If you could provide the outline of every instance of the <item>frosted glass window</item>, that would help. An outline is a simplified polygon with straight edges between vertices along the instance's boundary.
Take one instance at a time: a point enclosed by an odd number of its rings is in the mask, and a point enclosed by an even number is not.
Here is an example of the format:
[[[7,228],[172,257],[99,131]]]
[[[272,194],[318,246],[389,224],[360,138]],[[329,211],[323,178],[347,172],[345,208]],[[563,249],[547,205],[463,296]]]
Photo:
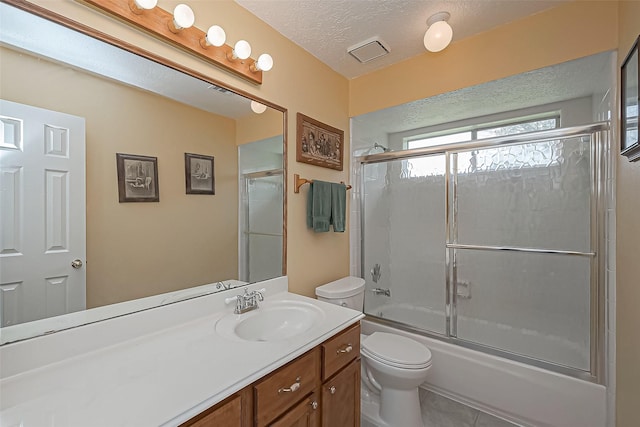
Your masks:
[[[542,166],[546,167],[560,160],[559,141],[550,141],[550,142],[514,147],[504,156],[505,151],[498,149],[492,150],[488,149],[459,153],[458,163],[465,167],[458,172],[476,171],[479,167],[483,170],[502,169],[510,169],[526,167]],[[559,127],[559,116],[553,117],[526,121],[522,118],[509,124],[493,125],[480,125],[469,131],[451,130],[449,134],[434,136],[426,136],[406,140],[406,149],[422,148],[469,141],[553,129]],[[444,170],[437,169],[439,164],[429,157],[422,157],[405,160],[404,167],[405,177],[417,177],[428,176],[433,173],[444,173]]]
[[[476,139],[481,139],[525,133],[537,131],[548,130],[557,128],[559,124],[559,119],[554,117],[554,118],[517,123],[478,130],[477,132]]]
[[[472,132],[468,131],[444,135],[424,138],[408,141],[407,146],[409,149],[430,147],[447,144],[459,142],[463,142],[468,141],[472,139]]]

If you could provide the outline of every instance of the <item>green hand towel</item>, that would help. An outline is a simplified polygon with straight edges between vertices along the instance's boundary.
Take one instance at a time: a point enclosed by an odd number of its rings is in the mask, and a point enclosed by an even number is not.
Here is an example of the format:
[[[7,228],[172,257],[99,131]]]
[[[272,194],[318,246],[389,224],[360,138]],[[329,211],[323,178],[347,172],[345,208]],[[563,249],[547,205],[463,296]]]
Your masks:
[[[314,180],[310,185],[307,203],[307,226],[317,232],[328,232],[330,227],[331,213],[331,183]]]
[[[345,232],[346,204],[346,184],[334,183],[331,186],[331,223],[332,223],[334,232]]]

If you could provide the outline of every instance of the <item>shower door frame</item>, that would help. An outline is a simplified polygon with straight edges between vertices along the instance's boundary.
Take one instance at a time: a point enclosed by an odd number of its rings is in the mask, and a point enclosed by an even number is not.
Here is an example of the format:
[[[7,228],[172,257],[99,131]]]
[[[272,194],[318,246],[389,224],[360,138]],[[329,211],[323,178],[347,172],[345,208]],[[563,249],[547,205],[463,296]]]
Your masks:
[[[502,357],[596,383],[605,383],[605,302],[606,267],[608,231],[605,222],[606,200],[605,180],[607,176],[607,168],[611,167],[611,159],[605,157],[605,144],[609,143],[608,132],[610,128],[609,122],[600,122],[589,125],[564,128],[428,147],[366,155],[357,159],[364,177],[364,165],[434,155],[445,155],[445,225],[446,229],[445,254],[445,309],[446,333],[442,334],[402,323],[368,314],[368,318],[374,321],[490,354]],[[591,164],[590,177],[591,181],[590,252],[528,248],[504,246],[466,245],[457,243],[456,176],[451,170],[457,170],[457,153],[472,150],[580,137],[590,136]],[[467,249],[550,254],[585,257],[590,257],[590,348],[589,371],[579,369],[519,354],[474,342],[457,337],[457,314],[456,253],[458,249]],[[361,266],[362,276],[365,271],[365,180],[360,181]]]
[[[258,233],[249,231],[251,227],[250,220],[249,185],[251,180],[276,176],[282,176],[283,187],[286,183],[285,169],[281,168],[273,169],[242,174],[242,192],[240,196],[244,221],[244,227],[240,231],[239,235],[242,239],[239,245],[239,276],[242,278],[250,279],[250,236],[257,235],[271,237],[281,237],[283,242],[282,263],[282,269],[284,275],[285,273],[286,255],[284,251],[286,238],[283,227],[283,232],[279,234],[275,233]],[[282,195],[284,200],[285,194]]]

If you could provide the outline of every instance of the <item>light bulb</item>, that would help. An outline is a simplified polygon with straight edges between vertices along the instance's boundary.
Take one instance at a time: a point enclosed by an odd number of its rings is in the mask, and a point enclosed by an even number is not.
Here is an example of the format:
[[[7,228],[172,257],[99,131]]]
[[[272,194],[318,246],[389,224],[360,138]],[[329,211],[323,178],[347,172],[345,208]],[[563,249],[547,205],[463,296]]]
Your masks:
[[[248,59],[251,54],[251,47],[250,45],[247,41],[243,40],[239,40],[235,45],[233,51],[233,57],[236,58],[243,60]]]
[[[214,25],[208,28],[208,30],[205,37],[206,45],[212,45],[218,47],[223,46],[226,40],[226,33],[220,26]]]
[[[140,14],[146,10],[150,10],[156,7],[157,3],[157,0],[130,0],[129,5],[132,12],[136,14]]]
[[[135,4],[138,8],[146,10],[150,10],[157,6],[157,0],[134,0]]]
[[[424,44],[426,49],[432,52],[439,52],[448,46],[452,39],[453,33],[451,26],[445,21],[441,20],[430,25],[425,34],[424,39]]]
[[[265,111],[267,107],[263,104],[260,103],[256,101],[251,101],[251,108],[253,112],[257,114],[261,114]]]
[[[173,25],[175,28],[175,30],[179,30],[189,28],[194,24],[195,20],[195,16],[193,11],[190,7],[185,4],[180,4],[175,7],[173,14]]]
[[[272,57],[268,54],[264,53],[259,56],[257,61],[256,62],[256,69],[259,70],[264,71],[268,71],[272,69],[273,65],[273,61]]]

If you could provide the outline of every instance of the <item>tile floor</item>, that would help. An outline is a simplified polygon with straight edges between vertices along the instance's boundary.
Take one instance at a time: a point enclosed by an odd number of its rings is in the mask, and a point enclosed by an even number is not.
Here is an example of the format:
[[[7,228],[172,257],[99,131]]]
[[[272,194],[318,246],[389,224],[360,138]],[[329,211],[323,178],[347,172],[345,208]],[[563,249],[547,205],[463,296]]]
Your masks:
[[[516,425],[449,399],[432,392],[420,389],[420,397],[422,413],[422,417],[425,427],[516,427]]]

